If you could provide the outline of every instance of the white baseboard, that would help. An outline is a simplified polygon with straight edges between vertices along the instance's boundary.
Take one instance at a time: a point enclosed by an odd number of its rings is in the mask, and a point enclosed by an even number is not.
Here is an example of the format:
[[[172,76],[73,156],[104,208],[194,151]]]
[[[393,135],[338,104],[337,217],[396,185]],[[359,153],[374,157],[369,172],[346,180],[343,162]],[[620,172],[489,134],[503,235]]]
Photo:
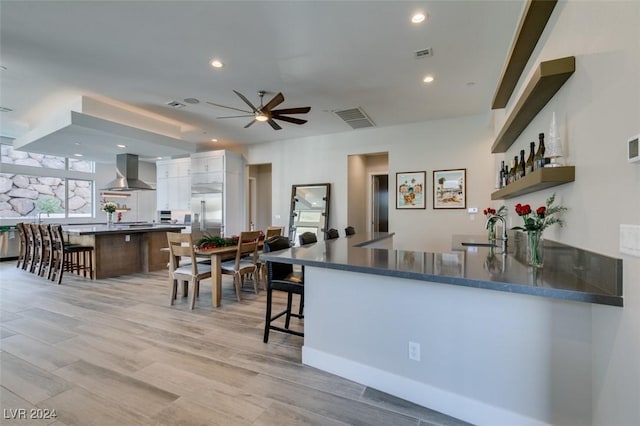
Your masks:
[[[306,346],[302,346],[302,363],[356,382],[383,392],[476,425],[505,426],[541,426],[549,424],[535,419],[456,394],[401,376]]]

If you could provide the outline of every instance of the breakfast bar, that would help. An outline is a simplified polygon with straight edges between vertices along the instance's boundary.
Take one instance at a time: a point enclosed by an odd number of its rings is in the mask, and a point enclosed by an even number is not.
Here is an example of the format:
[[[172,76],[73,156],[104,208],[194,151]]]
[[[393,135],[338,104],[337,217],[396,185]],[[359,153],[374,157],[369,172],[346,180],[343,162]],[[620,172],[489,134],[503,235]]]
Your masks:
[[[305,306],[303,363],[464,420],[480,424],[521,424],[562,423],[567,417],[586,425],[592,402],[588,389],[591,371],[592,304],[606,305],[610,309],[622,309],[622,260],[610,258],[597,260],[598,255],[550,242],[544,248],[573,272],[562,270],[551,260],[542,269],[532,268],[520,260],[517,241],[504,253],[497,247],[488,247],[483,238],[453,237],[451,252],[442,253],[420,252],[390,248],[392,236],[384,233],[357,235],[261,255],[262,260],[305,266]]]
[[[166,232],[179,232],[185,227],[173,225],[143,224],[117,224],[112,226],[102,225],[67,226],[63,228],[68,238],[68,242],[94,247],[95,278],[99,279],[135,273],[144,273],[166,269],[168,261],[168,253],[159,250],[167,245]]]

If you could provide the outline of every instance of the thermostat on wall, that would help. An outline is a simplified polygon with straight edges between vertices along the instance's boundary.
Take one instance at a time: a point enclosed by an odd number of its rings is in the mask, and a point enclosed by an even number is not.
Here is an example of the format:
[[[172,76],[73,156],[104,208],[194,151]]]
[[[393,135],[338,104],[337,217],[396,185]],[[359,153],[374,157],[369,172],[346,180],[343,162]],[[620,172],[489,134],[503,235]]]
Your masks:
[[[640,135],[637,135],[629,139],[628,144],[628,162],[640,162],[640,148],[639,143]]]

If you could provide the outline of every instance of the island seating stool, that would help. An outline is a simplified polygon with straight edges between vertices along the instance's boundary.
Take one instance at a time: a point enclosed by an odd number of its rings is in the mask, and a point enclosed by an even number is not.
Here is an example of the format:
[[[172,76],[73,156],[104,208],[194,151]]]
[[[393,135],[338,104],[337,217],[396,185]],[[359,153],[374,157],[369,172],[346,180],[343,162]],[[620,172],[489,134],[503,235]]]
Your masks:
[[[304,270],[301,275],[293,272],[293,265],[275,262],[267,261],[267,300],[265,324],[264,336],[263,343],[268,343],[270,329],[303,337],[305,333],[290,329],[290,320],[292,316],[298,318],[303,319],[304,289]],[[284,236],[276,236],[264,241],[263,249],[265,253],[286,249],[290,247],[290,242],[288,238]],[[285,310],[272,316],[272,294],[273,290],[283,291],[287,293],[287,306]],[[292,300],[293,294],[298,294],[301,296],[300,301],[300,308],[298,314],[292,313]],[[274,325],[273,322],[286,314],[284,327]]]

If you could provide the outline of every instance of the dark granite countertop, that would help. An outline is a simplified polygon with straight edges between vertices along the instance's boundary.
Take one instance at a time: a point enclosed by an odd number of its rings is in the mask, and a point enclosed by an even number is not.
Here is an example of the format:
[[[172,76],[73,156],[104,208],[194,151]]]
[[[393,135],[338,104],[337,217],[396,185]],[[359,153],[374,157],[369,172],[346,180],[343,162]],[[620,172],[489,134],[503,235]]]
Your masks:
[[[454,238],[453,249],[445,253],[437,253],[362,247],[372,242],[393,236],[385,233],[364,233],[261,255],[261,259],[294,264],[426,281],[559,299],[616,306],[622,306],[622,260],[611,258],[550,241],[544,241],[545,265],[542,269],[531,268],[520,260],[517,239],[511,243],[505,254],[498,248],[482,246],[462,246],[458,237]],[[484,243],[487,239],[477,236],[462,236],[461,240]]]
[[[158,232],[166,232],[170,230],[180,230],[185,228],[185,226],[166,224],[139,223],[141,224],[115,224],[110,227],[106,225],[69,225],[63,226],[63,231],[71,235],[90,235],[113,234],[123,234]]]

